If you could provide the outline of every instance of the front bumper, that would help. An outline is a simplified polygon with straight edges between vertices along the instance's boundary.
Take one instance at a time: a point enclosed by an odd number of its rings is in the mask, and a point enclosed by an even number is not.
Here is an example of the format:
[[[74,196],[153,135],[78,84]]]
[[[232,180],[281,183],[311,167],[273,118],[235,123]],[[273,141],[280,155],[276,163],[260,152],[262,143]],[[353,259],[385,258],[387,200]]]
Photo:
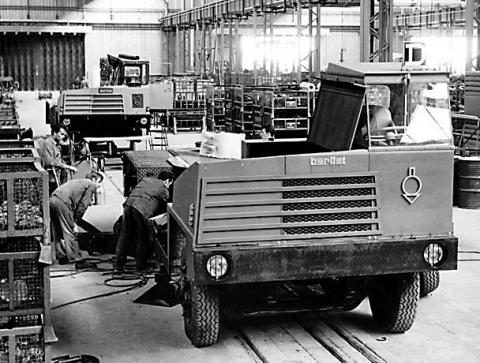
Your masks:
[[[327,243],[323,240],[318,242],[310,241],[301,244],[249,246],[222,247],[195,249],[193,253],[193,270],[188,271],[189,276],[196,284],[224,284],[302,280],[332,277],[365,276],[433,270],[424,260],[424,250],[431,243],[436,243],[442,246],[444,253],[442,263],[433,269],[438,270],[457,270],[457,262],[458,240],[455,236],[445,238],[410,238],[391,240],[332,241]],[[208,258],[216,254],[220,254],[226,257],[229,265],[227,274],[217,281],[208,275],[206,265]]]

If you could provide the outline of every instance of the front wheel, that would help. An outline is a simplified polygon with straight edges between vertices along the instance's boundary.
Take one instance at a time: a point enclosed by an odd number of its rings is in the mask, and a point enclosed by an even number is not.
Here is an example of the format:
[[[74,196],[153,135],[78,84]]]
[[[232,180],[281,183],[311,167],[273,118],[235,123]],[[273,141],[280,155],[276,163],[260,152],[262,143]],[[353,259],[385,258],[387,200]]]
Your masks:
[[[214,287],[190,284],[188,282],[184,284],[184,298],[182,304],[185,330],[186,334],[194,346],[199,347],[209,346],[216,343],[218,340],[220,328],[220,306],[218,290]]]
[[[420,286],[420,278],[418,273],[412,273],[408,274],[402,274],[381,276],[376,278],[372,283],[369,293],[370,306],[374,318],[384,331],[394,333],[401,333],[405,332],[411,328],[414,322],[419,298]]]
[[[439,271],[425,271],[420,274],[420,297],[423,297],[434,291],[438,288],[440,282],[440,278]]]

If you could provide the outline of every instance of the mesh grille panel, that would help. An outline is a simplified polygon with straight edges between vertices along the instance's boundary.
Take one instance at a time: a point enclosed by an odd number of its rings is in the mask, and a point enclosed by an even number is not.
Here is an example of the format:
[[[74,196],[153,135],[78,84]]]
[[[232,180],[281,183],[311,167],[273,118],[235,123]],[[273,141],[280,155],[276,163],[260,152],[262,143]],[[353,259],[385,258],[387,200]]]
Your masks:
[[[302,210],[330,209],[337,208],[354,208],[369,207],[374,206],[374,201],[370,200],[359,200],[355,201],[339,201],[317,202],[295,203],[283,204],[283,211]]]
[[[350,196],[357,196],[374,195],[374,188],[362,188],[360,189],[336,189],[322,190],[300,191],[291,191],[283,193],[283,198],[286,199],[309,198],[339,197]]]
[[[9,329],[21,327],[27,327],[32,326],[41,325],[42,323],[41,315],[24,315],[20,316],[0,316],[0,329]]]
[[[43,226],[43,217],[42,204],[43,200],[42,185],[42,180],[39,178],[30,178],[28,179],[15,179],[14,184],[15,229],[22,230],[40,228]]]
[[[0,238],[0,253],[19,252],[33,252],[40,251],[41,237],[36,237],[30,236],[28,237],[16,237]]]
[[[366,219],[372,219],[372,212],[359,212],[357,213],[333,213],[327,214],[309,215],[287,216],[283,217],[283,223],[308,222],[331,221],[343,220]]]
[[[295,179],[289,179],[283,181],[283,187],[302,186],[330,185],[338,185],[361,184],[367,184],[376,182],[374,176],[360,176],[356,177],[345,177],[323,178],[317,178]]]
[[[295,234],[318,234],[341,233],[347,232],[368,231],[372,231],[372,224],[356,224],[354,225],[344,225],[322,226],[303,227],[299,227],[285,228],[283,229],[285,233],[290,235]]]

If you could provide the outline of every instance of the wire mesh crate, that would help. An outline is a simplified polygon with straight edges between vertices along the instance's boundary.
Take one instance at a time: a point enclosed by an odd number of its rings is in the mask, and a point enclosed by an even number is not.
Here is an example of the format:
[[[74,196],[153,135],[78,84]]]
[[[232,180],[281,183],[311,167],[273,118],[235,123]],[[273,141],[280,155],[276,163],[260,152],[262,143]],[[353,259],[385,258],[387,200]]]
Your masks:
[[[41,326],[30,326],[11,329],[0,329],[0,363],[38,363],[49,362],[50,360],[46,351],[46,345]]]
[[[41,246],[44,242],[43,236],[26,236],[24,237],[12,237],[0,238],[0,253],[26,252],[40,252]]]
[[[166,161],[170,156],[169,152],[165,150],[156,150],[152,151],[142,151],[124,152],[123,159],[124,195],[128,196],[134,187],[145,177],[151,175],[155,178],[158,176],[161,171],[172,171],[172,166]]]
[[[31,149],[24,149],[28,156],[22,157],[0,158],[0,238],[6,237],[37,236],[48,236],[49,221],[48,198],[48,174],[39,164],[37,158],[30,153]],[[23,149],[14,149],[16,154]]]
[[[18,315],[42,313],[45,306],[45,280],[47,271],[45,266],[38,263],[36,254],[34,257],[20,257],[23,253],[13,254],[0,254],[0,317]],[[29,256],[25,252],[24,256]]]

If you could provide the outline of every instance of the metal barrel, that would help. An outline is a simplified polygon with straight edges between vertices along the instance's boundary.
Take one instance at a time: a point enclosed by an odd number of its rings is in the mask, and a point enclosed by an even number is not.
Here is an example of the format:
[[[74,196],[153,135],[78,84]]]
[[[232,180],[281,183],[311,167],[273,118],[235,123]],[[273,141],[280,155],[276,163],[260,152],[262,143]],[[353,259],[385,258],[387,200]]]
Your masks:
[[[480,209],[480,157],[465,157],[458,160],[458,207],[470,209]]]

